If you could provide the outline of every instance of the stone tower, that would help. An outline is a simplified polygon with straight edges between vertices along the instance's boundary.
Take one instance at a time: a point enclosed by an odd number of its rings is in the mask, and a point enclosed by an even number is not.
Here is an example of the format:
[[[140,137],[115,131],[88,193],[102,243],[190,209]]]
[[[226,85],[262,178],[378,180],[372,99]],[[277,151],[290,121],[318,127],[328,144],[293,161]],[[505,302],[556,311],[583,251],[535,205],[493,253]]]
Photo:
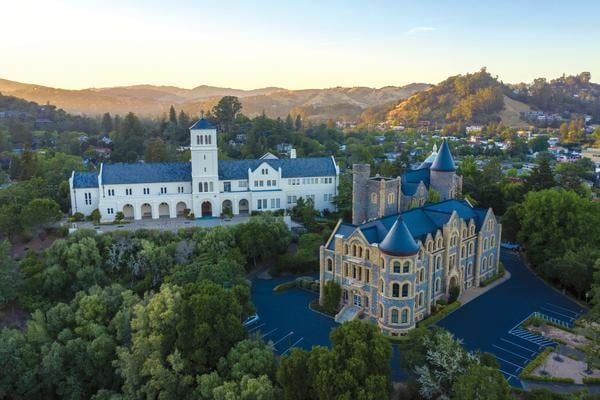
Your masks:
[[[453,198],[457,196],[460,186],[456,174],[456,169],[455,164],[446,139],[444,139],[434,160],[430,167],[430,188],[440,192],[441,200],[445,200]]]
[[[360,224],[370,220],[380,218],[389,215],[398,213],[400,211],[401,191],[401,182],[400,178],[394,178],[382,177],[378,175],[374,177],[370,177],[370,165],[366,164],[353,164],[353,207],[352,220],[353,224]]]
[[[370,174],[370,164],[353,164],[353,181],[352,204],[352,224],[359,224],[367,220],[367,210],[369,198],[367,187]]]

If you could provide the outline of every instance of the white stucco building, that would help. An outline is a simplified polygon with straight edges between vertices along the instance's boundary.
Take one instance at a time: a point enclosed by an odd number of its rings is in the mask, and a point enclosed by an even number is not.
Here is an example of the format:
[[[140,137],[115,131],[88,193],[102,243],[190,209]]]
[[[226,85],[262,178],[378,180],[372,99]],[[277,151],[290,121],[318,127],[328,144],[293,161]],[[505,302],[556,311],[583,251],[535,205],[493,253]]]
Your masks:
[[[113,221],[117,213],[121,212],[129,219],[182,217],[191,212],[196,218],[218,216],[228,209],[235,215],[255,211],[271,211],[293,207],[299,197],[311,198],[317,210],[334,209],[333,199],[337,194],[339,178],[339,169],[333,157],[299,158],[280,159],[268,153],[260,159],[218,160],[217,135],[216,129],[207,119],[200,119],[190,129],[191,162],[132,163],[101,164],[99,172],[73,172],[69,182],[72,214],[79,212],[87,216],[95,209],[100,210],[102,222]]]

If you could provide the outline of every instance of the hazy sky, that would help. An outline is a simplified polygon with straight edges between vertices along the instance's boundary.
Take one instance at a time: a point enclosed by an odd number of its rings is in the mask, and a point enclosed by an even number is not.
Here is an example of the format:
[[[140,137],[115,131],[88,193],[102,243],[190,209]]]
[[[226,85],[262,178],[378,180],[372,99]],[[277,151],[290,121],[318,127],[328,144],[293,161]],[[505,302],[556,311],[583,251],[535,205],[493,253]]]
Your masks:
[[[343,86],[373,86],[400,85],[412,82],[438,82],[450,75],[474,71],[483,66],[506,82],[530,81],[537,76],[553,77],[585,71],[591,71],[593,81],[600,82],[600,1],[486,1],[382,1],[374,0],[264,1],[134,0],[59,1],[5,0],[0,5],[0,78],[67,88],[98,87],[147,83],[192,87],[203,84],[247,89],[268,86],[278,86],[292,89]]]

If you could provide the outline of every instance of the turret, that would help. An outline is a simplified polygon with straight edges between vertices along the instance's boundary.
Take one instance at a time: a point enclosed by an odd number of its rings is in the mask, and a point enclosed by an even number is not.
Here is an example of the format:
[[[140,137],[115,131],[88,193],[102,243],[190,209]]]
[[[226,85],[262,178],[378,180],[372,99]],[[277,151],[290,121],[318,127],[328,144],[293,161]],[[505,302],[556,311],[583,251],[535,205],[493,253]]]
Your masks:
[[[442,200],[450,199],[454,197],[455,175],[456,167],[446,139],[444,139],[434,160],[430,167],[430,187],[439,192]]]

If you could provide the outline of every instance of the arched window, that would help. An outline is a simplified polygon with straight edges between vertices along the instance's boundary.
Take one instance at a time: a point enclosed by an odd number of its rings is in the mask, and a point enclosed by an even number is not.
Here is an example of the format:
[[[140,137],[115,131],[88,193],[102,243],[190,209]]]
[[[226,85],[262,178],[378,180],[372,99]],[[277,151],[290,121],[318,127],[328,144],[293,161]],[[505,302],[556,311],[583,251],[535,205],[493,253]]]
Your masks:
[[[362,247],[359,246],[358,249],[358,257],[361,257],[362,258],[363,251]]]
[[[352,255],[355,256],[357,255],[357,247],[356,245],[352,245]]]
[[[487,250],[488,246],[488,239],[486,239],[488,238],[484,239],[483,244],[483,250]]]
[[[380,259],[380,261],[381,269],[384,270],[385,270],[385,262],[382,256]]]
[[[440,278],[436,278],[434,287],[435,289],[435,291],[437,294],[440,290],[440,282],[441,282]]]
[[[403,324],[407,324],[408,322],[408,309],[403,309],[401,315],[401,323]]]
[[[424,269],[421,269],[420,272],[420,282],[423,282],[424,280]]]
[[[492,268],[493,268],[494,262],[494,256],[492,253],[489,257],[489,267]]]
[[[402,297],[407,297],[409,296],[409,292],[410,286],[408,283],[406,283],[402,285]]]
[[[204,182],[204,192],[208,192],[208,183],[206,182]]]
[[[472,255],[473,253],[474,246],[472,241],[471,244],[470,242],[468,246],[469,250],[469,255]]]
[[[365,257],[366,259],[370,259],[370,250],[368,249],[366,249],[365,253]]]
[[[392,297],[398,298],[400,295],[400,284],[396,283],[395,282],[392,286]]]
[[[428,251],[431,252],[433,251],[433,242],[429,242],[427,246]]]
[[[394,195],[393,193],[389,193],[388,196],[388,204],[393,204],[394,200]]]
[[[442,259],[441,255],[438,255],[436,258],[435,266],[436,270],[439,270],[441,268],[442,264]]]
[[[379,289],[380,293],[384,294],[384,281],[385,280],[381,279],[379,281]]]
[[[405,261],[403,264],[402,272],[405,273],[409,273],[410,271],[410,263],[409,261]]]
[[[380,303],[378,306],[378,317],[381,319],[383,319],[383,307]]]
[[[493,247],[495,246],[495,237],[493,234],[490,239],[490,246]]]
[[[423,306],[423,299],[424,293],[422,292],[420,292],[419,295],[418,305],[421,306]]]
[[[440,237],[437,241],[437,247],[438,249],[442,248],[443,244],[442,240]]]
[[[462,235],[463,237],[467,237],[467,228],[463,228],[462,231]]]
[[[393,264],[393,273],[400,273],[400,262],[398,261],[394,261]]]
[[[398,324],[398,310],[396,309],[392,309],[391,312],[391,323],[394,324]]]
[[[377,202],[377,195],[376,193],[372,193],[371,196],[371,203],[372,203],[376,204]]]
[[[467,267],[467,276],[473,275],[472,274],[472,263],[469,263]]]
[[[473,225],[471,225],[469,229],[470,231],[470,235],[473,235],[475,232],[475,226]]]
[[[199,182],[199,192],[203,192],[203,186],[202,182]]]
[[[345,254],[347,255],[349,251],[349,248],[347,244],[345,244],[344,247],[344,254]]]
[[[333,270],[333,262],[331,258],[327,258],[327,270],[330,272],[334,271]]]
[[[466,255],[466,248],[465,246],[461,246],[461,253],[460,251],[461,258],[464,258]]]
[[[487,258],[483,258],[482,270],[483,268],[484,272],[487,268]]]
[[[420,283],[420,273],[418,270],[417,273],[415,277],[415,283],[418,284]]]

